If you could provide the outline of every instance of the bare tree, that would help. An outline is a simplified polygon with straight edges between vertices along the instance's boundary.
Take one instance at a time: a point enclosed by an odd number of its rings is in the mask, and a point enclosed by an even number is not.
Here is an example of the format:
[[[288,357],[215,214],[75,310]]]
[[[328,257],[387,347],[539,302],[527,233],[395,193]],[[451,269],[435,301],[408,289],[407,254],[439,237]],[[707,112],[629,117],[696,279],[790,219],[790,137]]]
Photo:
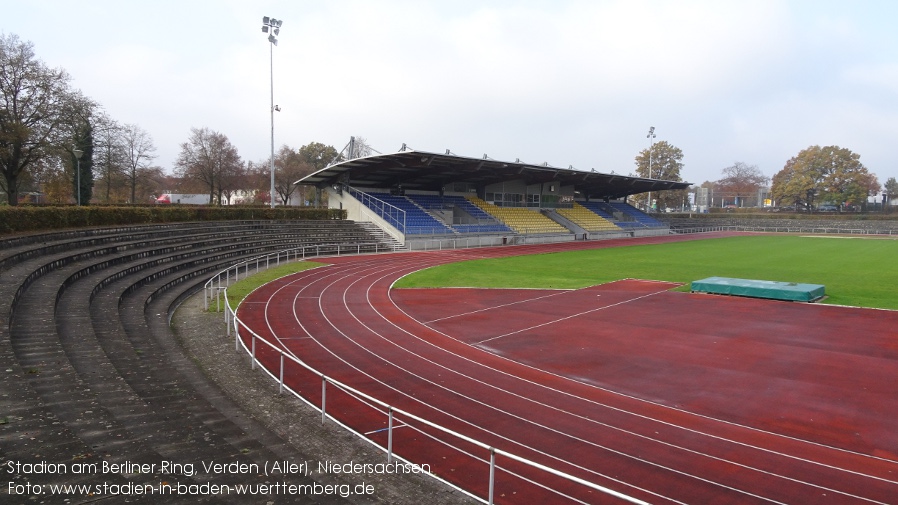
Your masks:
[[[181,151],[176,162],[176,173],[180,176],[194,179],[203,183],[208,190],[210,198],[209,203],[213,203],[217,196],[220,204],[224,188],[229,188],[237,176],[242,165],[238,152],[225,135],[210,130],[205,128],[191,128],[191,134],[189,140],[181,145]]]
[[[141,177],[146,175],[152,161],[155,157],[154,153],[156,149],[150,135],[144,130],[135,124],[125,124],[121,129],[120,141],[121,145],[123,168],[122,172],[130,190],[130,202],[135,204],[137,187]]]
[[[106,115],[98,115],[95,120],[94,151],[94,163],[95,179],[99,181],[102,186],[101,202],[108,203],[118,200],[124,201],[125,197],[119,194],[125,185],[124,176],[124,149],[122,143],[121,131],[122,127]]]
[[[275,190],[282,205],[287,205],[297,188],[295,181],[313,172],[314,167],[305,161],[300,151],[293,150],[287,146],[282,146],[277,154],[275,158]]]

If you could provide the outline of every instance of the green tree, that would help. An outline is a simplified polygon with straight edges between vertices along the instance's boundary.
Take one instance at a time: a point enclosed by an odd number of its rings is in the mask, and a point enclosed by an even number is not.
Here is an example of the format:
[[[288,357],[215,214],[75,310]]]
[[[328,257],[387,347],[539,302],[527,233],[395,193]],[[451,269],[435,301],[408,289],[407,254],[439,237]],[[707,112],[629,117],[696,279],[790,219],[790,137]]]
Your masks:
[[[339,154],[333,146],[328,146],[318,142],[313,142],[299,148],[299,155],[303,161],[313,168],[310,173],[316,172],[324,168],[337,161]],[[301,190],[303,195],[303,201],[316,202],[320,205],[326,205],[326,201],[320,201],[322,197],[326,199],[326,193],[323,193],[313,186],[303,185]]]
[[[815,202],[831,202],[838,205],[847,204],[857,204],[865,202],[869,193],[878,191],[879,183],[875,175],[869,172],[860,161],[860,155],[847,149],[836,146],[812,146],[803,150],[787,162],[782,170],[774,175],[771,190],[772,196],[779,202],[805,206],[809,211],[813,210]]]
[[[89,205],[91,199],[93,194],[94,178],[93,173],[93,160],[94,152],[93,131],[90,123],[86,122],[76,133],[74,141],[74,147],[81,151],[81,157],[76,159],[74,152],[70,153],[70,159],[73,170],[72,184],[74,199],[76,203],[80,202],[80,205]]]
[[[892,201],[898,197],[898,182],[895,177],[890,177],[884,185],[884,191],[887,199],[884,206],[886,211],[888,211]]]
[[[636,175],[645,178],[682,182],[681,173],[684,164],[682,163],[683,155],[682,150],[665,141],[660,141],[653,144],[650,149],[644,149],[635,157]],[[667,191],[652,192],[652,198],[657,209],[672,208],[680,208],[687,197],[688,190],[671,190]],[[648,197],[647,193],[636,195],[631,201],[635,201],[638,206],[644,206]]]
[[[22,42],[16,35],[0,33],[0,169],[3,177],[0,181],[6,193],[9,205],[17,205],[21,177],[28,167],[39,163],[51,156],[60,156],[64,152],[70,152],[70,144],[63,149],[62,145],[71,142],[70,130],[73,107],[78,106],[77,94],[70,91],[68,74],[60,69],[51,69],[35,57],[31,42]]]
[[[336,160],[338,153],[333,146],[328,146],[318,142],[312,142],[299,148],[298,153],[301,159],[312,167],[313,172],[323,169]]]

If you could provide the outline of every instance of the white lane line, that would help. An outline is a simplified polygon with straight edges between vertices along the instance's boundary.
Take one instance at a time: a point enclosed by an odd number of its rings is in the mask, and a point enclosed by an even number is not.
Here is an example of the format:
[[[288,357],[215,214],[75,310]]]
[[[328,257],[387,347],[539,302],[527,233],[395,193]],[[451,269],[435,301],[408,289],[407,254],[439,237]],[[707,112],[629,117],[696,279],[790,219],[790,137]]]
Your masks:
[[[376,313],[377,311],[377,309],[373,307],[372,306],[373,311],[374,309]],[[345,293],[344,295],[344,305],[345,303]],[[397,307],[398,311],[399,309],[401,313],[402,312],[401,309],[400,309]],[[371,289],[370,285],[369,287],[369,291]],[[413,318],[410,318],[408,319],[413,320]],[[333,324],[331,321],[331,325],[333,326]],[[370,302],[370,297],[369,299],[369,304]],[[347,310],[349,310],[349,309],[347,306]],[[381,313],[381,317],[383,317],[382,315]],[[353,285],[355,283],[354,281]],[[327,317],[326,314],[325,317]],[[393,323],[392,323],[390,324],[395,324]],[[338,331],[340,331],[339,328]],[[395,306],[395,301],[394,304]],[[354,315],[353,317],[355,317]],[[384,319],[386,319],[385,317]],[[320,300],[319,301],[320,303]],[[330,320],[329,321],[330,323]],[[335,328],[336,330],[336,327]]]
[[[618,302],[608,305],[592,309],[535,325],[504,334],[496,336],[476,342],[476,344],[481,344],[509,336],[558,323],[570,320],[580,316],[612,308],[653,296],[669,291],[667,289],[636,297]]]

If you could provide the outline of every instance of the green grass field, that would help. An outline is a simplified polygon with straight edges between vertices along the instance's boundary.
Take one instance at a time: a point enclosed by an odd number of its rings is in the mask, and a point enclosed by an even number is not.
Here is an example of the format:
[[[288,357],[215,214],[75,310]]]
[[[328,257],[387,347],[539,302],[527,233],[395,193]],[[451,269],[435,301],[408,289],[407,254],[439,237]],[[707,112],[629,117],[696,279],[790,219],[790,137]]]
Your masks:
[[[232,308],[236,308],[239,304],[247,295],[260,286],[290,274],[325,265],[325,264],[308,261],[299,261],[284,264],[270,268],[261,272],[252,275],[239,281],[228,287],[227,292],[229,302]],[[210,311],[217,312],[224,310],[224,306],[218,307],[214,302],[210,306]]]
[[[680,242],[666,244],[625,246],[613,248],[466,261],[427,269],[407,276],[397,282],[396,287],[461,287],[580,288],[626,278],[650,279],[685,283],[679,290],[688,291],[690,281],[716,276],[825,285],[827,297],[823,303],[898,310],[898,240],[888,239],[759,235]]]

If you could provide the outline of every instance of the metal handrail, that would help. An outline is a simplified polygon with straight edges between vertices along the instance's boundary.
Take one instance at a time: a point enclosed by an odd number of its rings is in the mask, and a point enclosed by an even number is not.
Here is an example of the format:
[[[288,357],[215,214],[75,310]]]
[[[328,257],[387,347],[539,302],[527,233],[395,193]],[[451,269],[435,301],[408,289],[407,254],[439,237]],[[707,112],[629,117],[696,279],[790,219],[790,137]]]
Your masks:
[[[252,358],[252,368],[255,369],[257,363],[274,379],[274,374],[256,359],[257,349],[257,341],[278,353],[280,365],[278,377],[279,392],[286,390],[295,396],[302,397],[298,393],[284,383],[285,359],[322,378],[322,403],[320,407],[312,405],[322,413],[322,424],[326,419],[326,388],[328,384],[385,409],[390,414],[387,455],[389,463],[396,456],[392,449],[392,417],[397,414],[488,451],[491,455],[490,462],[489,496],[488,500],[472,495],[476,499],[492,504],[496,463],[494,455],[503,456],[523,464],[621,499],[630,503],[648,505],[646,502],[533,461],[510,452],[505,451],[450,429],[380,400],[327,375],[286,352],[278,346],[259,335],[237,317],[236,313],[225,295],[226,313],[230,321],[228,328],[228,336],[233,325],[236,351],[242,345],[244,349]],[[241,328],[251,335],[251,346],[247,346],[240,337]]]
[[[315,257],[324,255],[358,254],[371,251],[372,247],[375,253],[381,252],[394,251],[393,248],[377,242],[367,242],[351,244],[319,244],[302,246],[278,251],[253,257],[225,268],[214,274],[204,285],[204,308],[208,311],[210,300],[214,297],[219,298],[221,292],[239,279],[241,268],[245,273],[244,278],[249,275],[251,265],[255,264],[255,272],[261,271],[263,260],[265,269],[270,267],[272,261],[278,266],[282,260],[289,262],[292,254],[293,261],[302,260],[309,257]],[[232,270],[234,275],[232,281],[231,277]],[[224,288],[222,284],[223,279],[225,283]],[[220,310],[220,302],[217,310]]]
[[[783,226],[758,226],[736,225],[717,225],[713,226],[700,226],[685,228],[670,228],[670,234],[682,234],[703,233],[721,231],[761,232],[768,233],[803,233],[826,234],[871,235],[898,235],[898,230],[888,229],[844,228],[829,227]]]
[[[328,383],[360,399],[383,408],[389,415],[387,448],[383,448],[368,438],[363,439],[387,452],[388,464],[394,457],[409,462],[393,453],[393,416],[398,414],[445,434],[476,446],[489,452],[489,493],[486,499],[472,494],[465,490],[461,490],[479,501],[492,505],[495,481],[496,456],[502,456],[517,462],[634,504],[649,505],[645,502],[611,489],[500,449],[450,429],[380,400],[327,375],[286,352],[279,346],[259,335],[238,318],[227,297],[227,287],[238,279],[242,269],[248,277],[251,264],[255,263],[257,272],[264,266],[268,269],[272,262],[279,265],[281,260],[288,261],[292,252],[293,262],[320,255],[323,248],[336,246],[336,255],[340,254],[342,246],[347,251],[352,248],[344,244],[328,244],[315,246],[305,246],[255,257],[220,271],[207,281],[204,287],[205,304],[207,311],[213,291],[217,299],[224,298],[224,313],[228,336],[234,331],[236,352],[242,347],[251,357],[251,366],[254,370],[259,363],[261,369],[279,384],[279,394],[287,391],[321,412],[323,424],[327,418],[326,405],[326,392]],[[297,365],[322,379],[322,402],[320,406],[312,404],[284,382],[285,366],[291,363]],[[279,368],[277,376],[256,358],[259,343],[278,353]],[[240,336],[241,329],[249,334],[250,346],[246,344]],[[316,255],[307,254],[305,250],[315,248]],[[370,244],[356,244],[356,253],[361,252],[361,246]],[[382,244],[373,244],[376,250]],[[433,474],[428,475],[441,480]],[[225,279],[225,286],[220,285]],[[331,416],[334,421],[341,423]]]
[[[363,205],[374,211],[389,224],[398,230],[402,233],[406,233],[406,211],[389,203],[349,186],[345,186],[351,195],[355,198]]]

